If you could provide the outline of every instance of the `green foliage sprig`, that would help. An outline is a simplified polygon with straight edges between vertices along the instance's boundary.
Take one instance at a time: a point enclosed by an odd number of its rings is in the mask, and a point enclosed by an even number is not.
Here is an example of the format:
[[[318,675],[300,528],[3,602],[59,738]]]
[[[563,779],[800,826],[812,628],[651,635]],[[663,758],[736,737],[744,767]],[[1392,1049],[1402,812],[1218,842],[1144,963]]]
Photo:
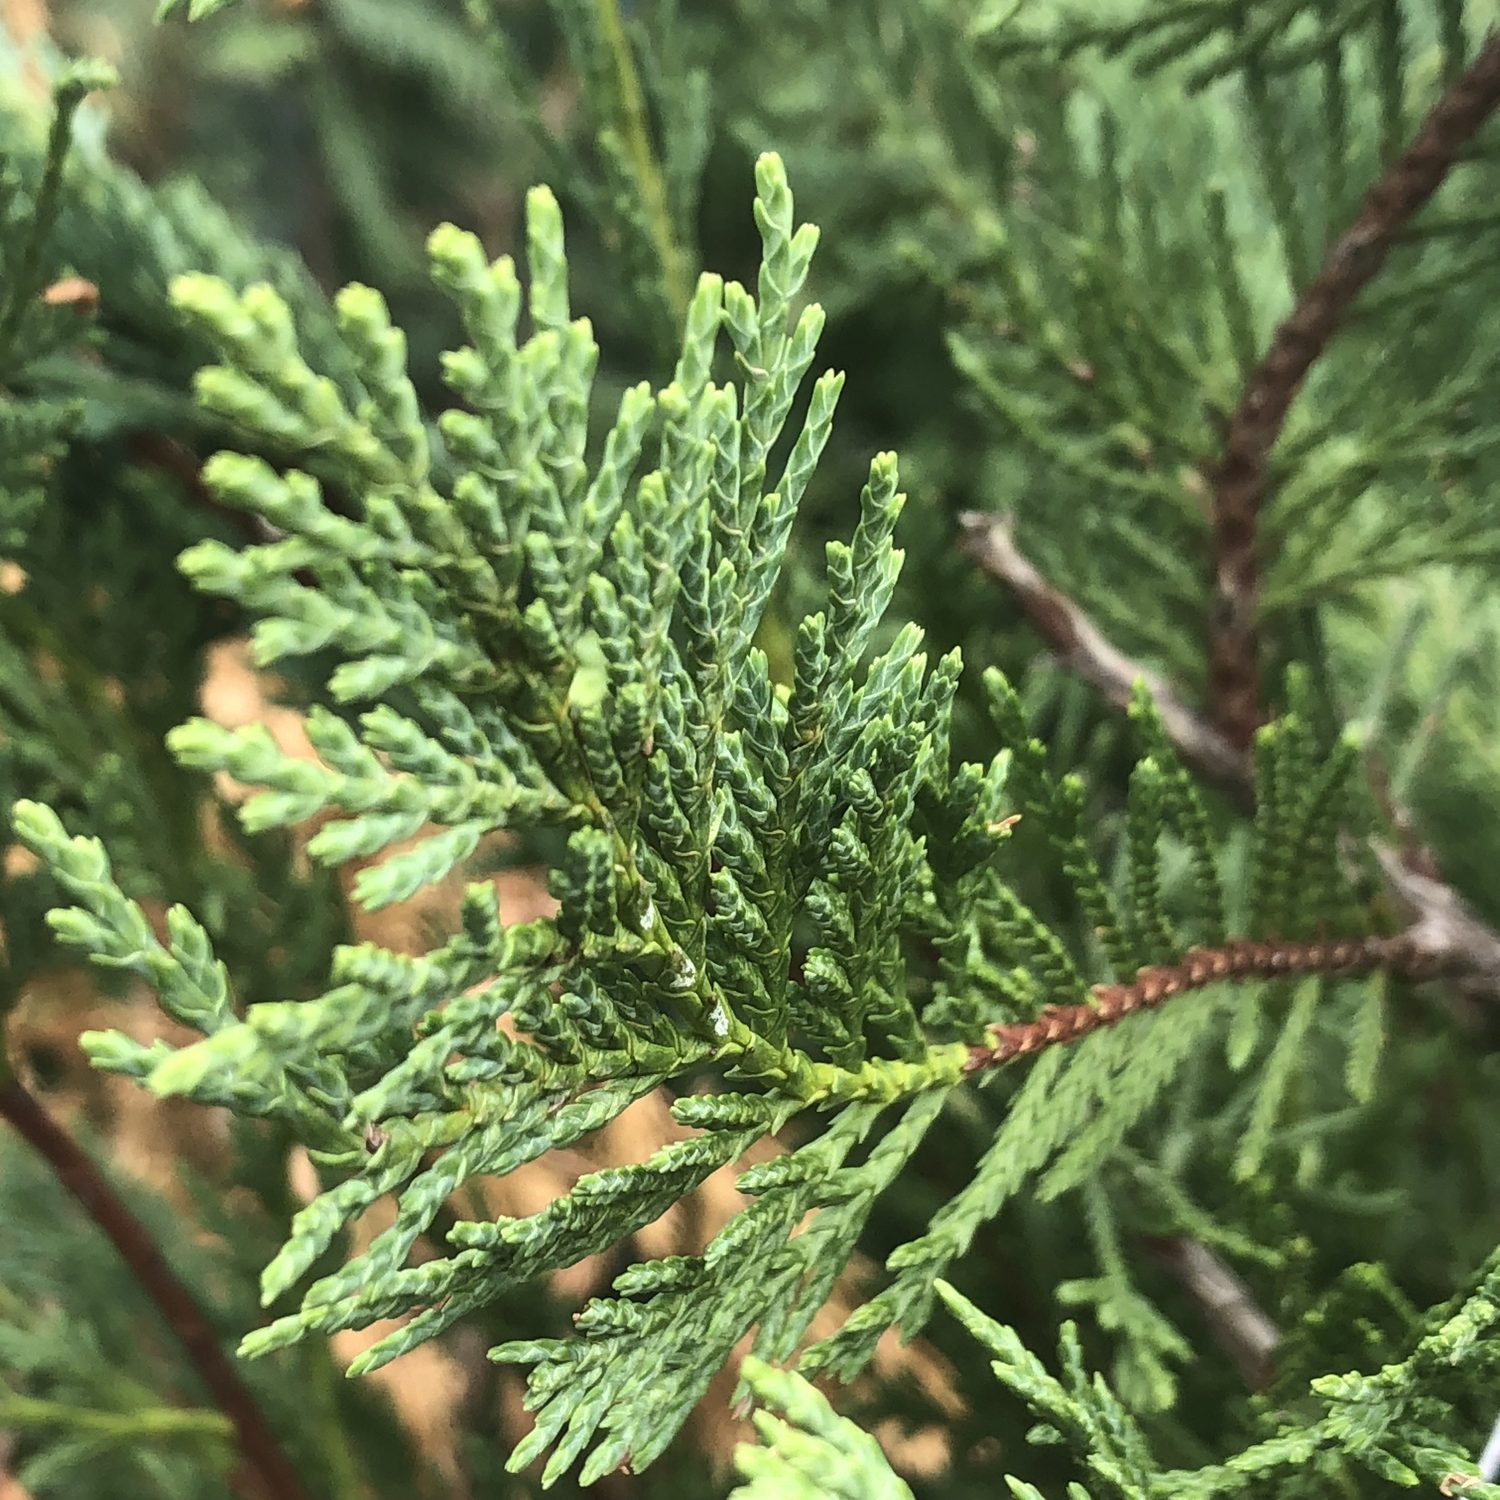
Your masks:
[[[29,365],[77,339],[80,321],[78,307],[54,304],[43,293],[49,269],[47,250],[58,220],[64,169],[72,138],[74,116],[87,94],[113,85],[115,73],[105,65],[84,63],[68,67],[54,83],[52,119],[33,180],[18,161],[7,162],[0,176],[0,222],[7,230],[0,238],[0,381],[9,395],[0,411],[0,545],[16,547],[43,497],[47,473],[60,455],[79,418],[76,405],[28,392],[24,398],[14,389]]]
[[[1161,1467],[1146,1431],[1101,1377],[1090,1372],[1076,1325],[1063,1323],[1057,1374],[1012,1329],[993,1320],[947,1283],[938,1287],[943,1302],[991,1356],[994,1376],[1036,1419],[1027,1440],[1037,1447],[1067,1446],[1076,1456],[1090,1484],[1069,1483],[1067,1500],[1165,1500],[1279,1493],[1318,1493],[1317,1487],[1348,1484],[1352,1475],[1409,1489],[1425,1484],[1448,1494],[1491,1500],[1500,1490],[1467,1470],[1462,1456],[1466,1414],[1442,1395],[1442,1374],[1473,1363],[1485,1331],[1500,1314],[1493,1299],[1496,1270],[1486,1266],[1472,1295],[1434,1313],[1406,1357],[1371,1374],[1330,1375],[1313,1380],[1310,1395],[1319,1413],[1307,1421],[1284,1412],[1266,1416],[1267,1437],[1222,1463],[1191,1470]],[[824,1398],[801,1377],[750,1360],[745,1366],[745,1381],[758,1402],[755,1428],[761,1447],[742,1447],[736,1461],[745,1481],[734,1500],[823,1495],[908,1497],[912,1492],[890,1469],[874,1440],[831,1410]],[[1043,1500],[1036,1487],[1007,1473],[1006,1484],[1014,1500]],[[1494,1355],[1482,1354],[1478,1362],[1492,1366]]]

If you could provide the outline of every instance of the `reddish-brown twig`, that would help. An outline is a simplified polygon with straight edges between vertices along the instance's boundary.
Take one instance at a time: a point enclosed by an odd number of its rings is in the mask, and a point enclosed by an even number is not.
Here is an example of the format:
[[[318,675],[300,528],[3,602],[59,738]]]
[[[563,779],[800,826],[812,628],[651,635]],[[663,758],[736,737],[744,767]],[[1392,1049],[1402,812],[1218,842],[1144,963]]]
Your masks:
[[[1331,246],[1316,277],[1301,293],[1293,310],[1277,330],[1263,359],[1251,374],[1228,424],[1222,455],[1211,474],[1215,602],[1209,651],[1215,724],[1234,747],[1248,748],[1261,717],[1257,612],[1259,591],[1258,524],[1269,485],[1270,456],[1298,390],[1338,329],[1353,301],[1380,269],[1399,230],[1434,195],[1465,145],[1500,104],[1500,35],[1492,33],[1470,67],[1446,90],[1405,152],[1392,162],[1370,191],[1352,227]]]
[[[1223,981],[1285,978],[1304,975],[1351,976],[1385,968],[1416,976],[1433,971],[1436,959],[1418,948],[1404,935],[1306,942],[1233,940],[1220,947],[1192,949],[1176,965],[1142,968],[1130,982],[1096,985],[1090,1002],[1046,1008],[1032,1021],[996,1024],[987,1030],[987,1042],[971,1047],[966,1072],[977,1072],[1056,1045],[1064,1045],[1183,993]]]
[[[113,1243],[138,1284],[151,1299],[219,1410],[232,1421],[244,1466],[254,1475],[265,1500],[310,1500],[304,1486],[255,1399],[236,1373],[204,1311],[170,1266],[160,1248],[91,1159],[17,1079],[0,1082],[0,1113],[45,1160],[59,1183],[66,1188]]]
[[[1003,519],[971,513],[961,517],[965,548],[987,572],[1006,585],[1043,637],[1061,660],[1117,707],[1126,706],[1135,682],[1144,681],[1153,698],[1167,737],[1184,762],[1217,781],[1240,802],[1254,797],[1249,758],[1235,749],[1219,731],[1192,708],[1164,680],[1121,652],[1075,602],[1053,587],[1018,550]],[[1412,923],[1402,938],[1424,961],[1490,993],[1500,993],[1500,936],[1487,927],[1439,874],[1429,854],[1416,864],[1379,847],[1375,851],[1390,894]],[[1407,812],[1384,799],[1394,822],[1410,824]]]

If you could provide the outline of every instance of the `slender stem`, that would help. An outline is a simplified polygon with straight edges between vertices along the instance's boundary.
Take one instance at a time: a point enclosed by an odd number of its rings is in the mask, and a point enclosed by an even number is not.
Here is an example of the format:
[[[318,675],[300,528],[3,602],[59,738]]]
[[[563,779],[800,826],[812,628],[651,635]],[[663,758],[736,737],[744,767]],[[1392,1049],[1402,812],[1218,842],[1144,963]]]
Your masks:
[[[1142,1010],[1155,1008],[1175,996],[1217,983],[1308,975],[1348,976],[1384,969],[1420,977],[1436,969],[1437,960],[1403,935],[1310,942],[1234,940],[1220,947],[1191,949],[1177,964],[1140,969],[1130,982],[1095,985],[1090,1002],[1047,1007],[1032,1021],[995,1024],[987,1029],[987,1042],[971,1047],[965,1072],[974,1073],[1056,1045],[1065,1045],[1106,1026],[1113,1025]]]
[[[1437,874],[1429,853],[1418,844],[1415,854],[1377,845],[1374,851],[1390,893],[1413,920],[1405,935],[1415,949],[1433,956],[1434,960],[1456,967],[1459,979],[1490,995],[1500,990],[1500,936],[1482,921],[1452,887]]]
[[[1091,684],[1116,708],[1128,708],[1136,681],[1146,682],[1168,735],[1186,763],[1215,780],[1237,790],[1249,781],[1248,757],[1180,699],[1170,685],[1119,650],[1074,601],[1050,584],[1016,546],[1005,519],[972,511],[961,516],[962,546],[988,574],[1005,584],[1048,645],[1068,667]]]
[[[690,295],[683,252],[674,230],[662,169],[652,145],[646,101],[618,0],[597,0],[598,22],[612,60],[623,118],[625,143],[640,188],[661,267],[668,304],[675,318],[685,317]]]
[[[112,1242],[143,1291],[150,1297],[215,1403],[233,1428],[241,1454],[267,1500],[310,1500],[308,1493],[255,1399],[230,1363],[206,1314],[170,1266],[161,1249],[92,1160],[15,1077],[0,1075],[0,1114],[45,1159],[59,1183],[67,1189]]]
[[[1275,1355],[1281,1339],[1280,1329],[1258,1304],[1247,1284],[1213,1249],[1187,1236],[1149,1237],[1145,1246],[1171,1271],[1203,1313],[1217,1341],[1234,1362],[1244,1382],[1253,1391],[1263,1391],[1274,1373]]]
[[[1066,664],[1118,708],[1127,705],[1135,681],[1144,682],[1154,701],[1166,735],[1183,761],[1219,781],[1240,802],[1253,796],[1250,761],[1211,724],[1186,704],[1169,684],[1121,652],[1075,602],[1051,585],[1017,549],[1003,519],[970,513],[961,518],[965,548],[985,570],[1008,587],[1044,639]],[[1412,920],[1402,938],[1413,952],[1490,994],[1500,994],[1500,938],[1439,875],[1427,851],[1409,848],[1399,855],[1378,845],[1374,849],[1390,894]],[[1397,830],[1409,833],[1410,815],[1389,796],[1379,796]]]
[[[9,1425],[34,1430],[55,1430],[101,1436],[137,1447],[143,1438],[167,1440],[180,1437],[226,1439],[232,1436],[232,1421],[219,1411],[167,1407],[113,1411],[90,1409],[27,1396],[0,1393],[0,1419]]]
[[[0,363],[9,363],[13,345],[33,299],[41,292],[44,278],[43,254],[58,214],[65,161],[70,147],[73,116],[91,86],[97,86],[101,79],[76,77],[65,80],[54,95],[54,112],[45,151],[43,171],[17,257],[9,269],[6,290],[0,298]]]
[[[1395,159],[1369,192],[1353,225],[1331,246],[1317,275],[1306,287],[1247,382],[1228,426],[1221,458],[1211,475],[1215,602],[1210,645],[1211,680],[1217,727],[1235,748],[1248,748],[1260,720],[1258,523],[1270,486],[1270,458],[1292,403],[1310,371],[1338,331],[1356,297],[1377,274],[1405,226],[1439,188],[1464,147],[1500,104],[1500,33],[1492,33],[1471,66],[1446,90],[1405,152]]]

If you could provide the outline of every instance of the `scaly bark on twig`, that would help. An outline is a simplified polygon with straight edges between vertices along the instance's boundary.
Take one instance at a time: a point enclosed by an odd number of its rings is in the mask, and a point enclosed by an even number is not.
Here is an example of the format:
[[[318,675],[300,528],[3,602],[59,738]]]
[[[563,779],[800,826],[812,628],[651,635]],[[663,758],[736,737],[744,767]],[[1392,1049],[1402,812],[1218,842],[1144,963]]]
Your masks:
[[[990,575],[1006,585],[1050,648],[1083,679],[1094,685],[1113,706],[1127,707],[1135,681],[1143,681],[1151,693],[1167,735],[1184,762],[1216,780],[1240,800],[1254,795],[1250,760],[1177,694],[1171,685],[1114,646],[1081,607],[1049,583],[1015,545],[1004,519],[969,512],[962,517],[963,546]],[[1423,961],[1482,987],[1486,992],[1500,994],[1500,939],[1433,870],[1429,858],[1419,865],[1377,845],[1374,850],[1392,897],[1413,923],[1401,937]]]
[[[1192,949],[1176,964],[1143,968],[1128,982],[1095,985],[1089,1002],[1048,1006],[1030,1021],[998,1023],[987,1028],[985,1042],[971,1047],[965,1072],[977,1072],[1056,1045],[1065,1045],[1181,994],[1223,982],[1252,979],[1279,979],[1302,975],[1352,976],[1382,969],[1420,976],[1431,973],[1438,965],[1435,955],[1416,949],[1406,934],[1306,942],[1232,940],[1219,947]]]

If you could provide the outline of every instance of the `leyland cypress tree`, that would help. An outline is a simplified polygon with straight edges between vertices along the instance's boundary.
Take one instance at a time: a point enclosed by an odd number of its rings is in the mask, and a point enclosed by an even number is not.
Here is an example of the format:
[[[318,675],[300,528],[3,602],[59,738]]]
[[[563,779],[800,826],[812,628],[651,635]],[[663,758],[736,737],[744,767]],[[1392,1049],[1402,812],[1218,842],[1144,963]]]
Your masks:
[[[426,1344],[475,1338],[525,1392],[516,1431],[472,1419],[471,1486],[730,1487],[678,1436],[726,1367],[762,1441],[739,1455],[743,1495],[1289,1496],[1394,1492],[1499,1495],[1491,1328],[1500,1318],[1488,1087],[1500,953],[1492,862],[1495,513],[1495,134],[1500,47],[1480,0],[1138,0],[1117,4],[554,4],[516,9],[191,13],[319,89],[313,136],[361,279],[326,294],[294,253],[259,243],[202,189],[143,184],[86,125],[97,68],[58,70],[47,115],[19,89],[0,254],[6,585],[0,765],[9,806],[3,1009],[75,954],[155,992],[171,1035],[87,1030],[89,1063],[225,1119],[247,1221],[205,1210],[238,1259],[194,1245],[149,1197],[120,1188],[59,1125],[20,1046],[0,1069],[0,1112],[113,1241],[116,1258],[46,1238],[47,1176],[20,1173],[1,1409],[36,1493],[136,1493],[386,1494],[421,1482],[361,1378]],[[449,94],[496,80],[474,107],[555,185],[525,192],[515,255],[450,222],[426,235],[421,292],[393,204],[411,172],[395,103],[351,88],[375,67]],[[886,1336],[931,1340],[953,1363],[945,1463],[907,1486],[868,1429],[923,1400],[869,1376]],[[313,757],[193,711],[205,651],[239,629],[303,714]],[[635,1237],[728,1168],[743,1206],[712,1236],[653,1258]],[[460,884],[459,916],[417,952],[356,938],[354,917]],[[126,1329],[97,1296],[112,1274],[178,1345],[110,1381]],[[544,863],[555,913],[513,921],[487,872],[502,846]],[[594,1163],[581,1153],[645,1097],[668,1100],[671,1124],[639,1159]],[[474,1188],[555,1161],[567,1186],[530,1214],[479,1213]],[[602,1256],[608,1285],[560,1321],[536,1290]],[[386,1327],[334,1381],[331,1338]],[[292,1158],[316,1169],[305,1202],[286,1189]]]

